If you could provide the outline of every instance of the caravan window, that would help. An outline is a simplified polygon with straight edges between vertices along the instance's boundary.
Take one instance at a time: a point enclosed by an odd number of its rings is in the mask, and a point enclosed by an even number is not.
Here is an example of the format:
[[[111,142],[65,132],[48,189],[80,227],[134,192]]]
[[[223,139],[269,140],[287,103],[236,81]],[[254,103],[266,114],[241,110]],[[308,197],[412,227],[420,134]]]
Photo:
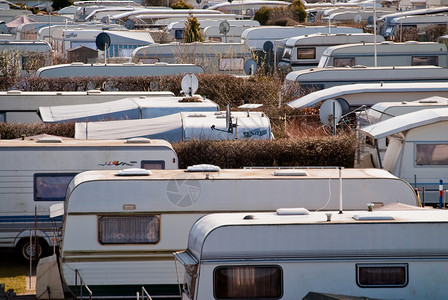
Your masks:
[[[65,174],[67,173],[61,174],[54,173],[52,174],[34,174],[34,201],[65,201],[66,192],[68,185],[72,179],[76,175],[75,173]]]
[[[438,66],[438,57],[436,56],[413,56],[412,59],[412,66],[425,65],[431,65]]]
[[[161,169],[165,169],[165,161],[155,161],[143,160],[145,161],[141,161],[141,168],[143,169],[150,170]]]
[[[220,58],[220,71],[228,71],[239,70],[243,70],[244,66],[244,59],[242,58]]]
[[[354,66],[355,64],[355,58],[353,57],[344,57],[336,58],[336,56],[333,60],[333,66],[335,67],[339,67]]]
[[[448,144],[416,144],[416,165],[420,166],[429,165],[448,165]]]
[[[316,49],[314,48],[298,48],[297,51],[297,58],[300,59],[315,59],[316,57]]]
[[[370,287],[403,287],[407,285],[408,281],[408,264],[359,264],[356,265],[357,281],[358,286],[367,288]]]
[[[154,244],[158,242],[160,238],[160,216],[156,215],[148,215],[144,216],[98,216],[99,240],[101,244]]]
[[[282,269],[278,266],[226,266],[224,267],[217,267],[214,271],[214,293],[216,299],[280,299],[282,296]]]

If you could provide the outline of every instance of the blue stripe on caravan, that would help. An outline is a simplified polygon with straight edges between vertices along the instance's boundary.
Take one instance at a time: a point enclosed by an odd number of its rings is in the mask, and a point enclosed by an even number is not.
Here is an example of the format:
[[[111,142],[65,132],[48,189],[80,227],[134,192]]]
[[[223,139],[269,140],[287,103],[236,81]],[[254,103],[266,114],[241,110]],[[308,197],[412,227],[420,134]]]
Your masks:
[[[35,220],[35,216],[0,216],[0,223],[3,222],[34,222]],[[37,216],[37,222],[61,222],[64,218],[61,216],[53,218],[51,218],[48,216]]]

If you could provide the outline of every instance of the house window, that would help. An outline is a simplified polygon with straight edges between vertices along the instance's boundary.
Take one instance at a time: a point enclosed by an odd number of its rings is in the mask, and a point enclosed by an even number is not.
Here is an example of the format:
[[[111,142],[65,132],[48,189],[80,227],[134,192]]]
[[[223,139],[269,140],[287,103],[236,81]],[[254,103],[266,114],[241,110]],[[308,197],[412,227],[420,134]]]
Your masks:
[[[353,57],[348,57],[344,58],[334,58],[333,61],[333,66],[335,67],[339,67],[354,66],[355,64],[355,58]]]
[[[358,286],[366,288],[377,287],[403,287],[407,285],[408,281],[408,265],[404,264],[361,264],[356,265],[357,281]]]
[[[226,266],[224,267],[217,267],[214,271],[214,291],[216,299],[280,299],[282,296],[282,269],[278,266]]]
[[[422,166],[425,165],[448,165],[448,144],[416,144],[416,165]]]
[[[297,51],[297,58],[300,59],[315,59],[316,57],[316,49],[314,48],[298,48]]]
[[[156,215],[151,215],[149,216],[102,216],[98,217],[99,227],[99,240],[101,244],[154,244],[158,242],[160,238],[160,216]]]
[[[53,173],[51,174],[34,174],[34,201],[65,201],[66,192],[68,185],[72,179],[76,175],[75,173],[65,174],[58,174]]]
[[[165,169],[165,161],[155,161],[143,160],[145,161],[141,161],[141,168],[144,169],[150,170],[161,169]]]
[[[438,57],[436,56],[413,56],[412,59],[412,66],[425,65],[431,65],[438,66]]]

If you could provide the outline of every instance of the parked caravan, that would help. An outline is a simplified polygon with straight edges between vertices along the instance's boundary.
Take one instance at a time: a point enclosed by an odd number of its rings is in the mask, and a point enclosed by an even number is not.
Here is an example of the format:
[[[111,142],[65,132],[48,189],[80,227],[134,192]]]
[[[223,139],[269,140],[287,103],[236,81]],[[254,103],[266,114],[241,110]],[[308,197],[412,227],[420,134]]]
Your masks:
[[[168,97],[164,96],[156,97],[157,96],[149,97],[141,96],[137,98],[126,98],[109,102],[89,104],[60,106],[59,105],[53,106],[39,107],[38,114],[43,122],[47,123],[83,121],[83,122],[121,120],[143,119],[160,117],[182,112],[195,112],[200,113],[204,111],[218,112],[219,106],[211,100],[198,95],[193,97]]]
[[[369,22],[369,21],[373,23],[373,17],[375,13],[377,18],[378,18],[384,15],[389,14],[393,11],[391,10],[378,9],[374,12],[373,8],[367,9],[360,8],[356,10],[351,10],[343,9],[334,11],[330,13],[326,16],[323,16],[322,21],[324,22],[328,22],[331,24],[346,22],[351,21],[357,23],[365,22]]]
[[[439,190],[442,186],[444,191],[448,186],[447,170],[448,168],[448,138],[447,134],[448,118],[448,108],[438,108],[436,109],[427,109],[409,113],[391,118],[378,123],[361,128],[360,131],[375,140],[388,138],[388,143],[384,158],[380,158],[380,149],[376,148],[376,153],[372,156],[372,160],[375,166],[389,171],[393,174],[409,182],[415,187],[420,189],[424,188],[424,203],[427,205],[435,205],[445,206],[442,202]]]
[[[37,77],[57,78],[66,77],[96,77],[94,76],[110,77],[119,76],[117,77],[148,76],[177,75],[190,73],[197,74],[205,73],[202,67],[194,64],[170,64],[162,62],[158,62],[150,64],[145,64],[141,63],[137,64],[133,63],[111,64],[87,64],[79,62],[73,62],[75,63],[48,66],[38,69],[36,73]]]
[[[303,208],[291,209],[279,209],[269,213],[227,213],[207,215],[196,222],[190,231],[187,250],[174,253],[177,267],[186,273],[182,292],[182,299],[357,299],[444,299],[448,291],[446,286],[441,287],[440,280],[448,275],[448,261],[444,252],[448,245],[447,241],[429,232],[443,232],[448,229],[448,212],[440,210],[412,209],[397,205],[402,209],[386,208],[376,211],[327,212],[310,212]]]
[[[277,40],[303,35],[319,33],[361,33],[364,31],[359,28],[328,26],[261,26],[247,29],[241,34],[241,42],[247,44],[252,50],[259,51],[263,51],[265,42],[271,42],[272,44]]]
[[[327,169],[323,168],[295,169],[234,169],[222,170],[217,167],[208,165],[191,167],[186,170],[122,171],[88,171],[76,176],[68,188],[64,219],[63,237],[60,254],[60,268],[63,279],[69,288],[76,294],[79,290],[74,281],[77,273],[95,296],[121,295],[134,296],[144,288],[153,296],[179,295],[175,267],[172,252],[185,249],[190,228],[197,219],[206,214],[214,212],[254,212],[271,211],[279,207],[292,208],[303,205],[309,209],[339,210],[340,206],[340,190],[343,198],[343,210],[362,209],[372,201],[377,206],[386,205],[397,201],[416,206],[415,192],[407,182],[400,180],[386,171],[378,169]]]
[[[340,86],[336,86],[322,90],[316,91],[289,102],[287,105],[292,108],[302,108],[319,104],[327,100],[338,99],[345,101],[351,107],[359,107],[364,105],[369,107],[379,102],[391,102],[414,101],[434,96],[448,97],[448,87],[445,82],[420,82],[416,84],[412,82],[404,82],[402,83],[378,83],[352,84]]]
[[[384,37],[377,35],[375,38],[375,35],[367,33],[339,34],[325,34],[320,33],[316,34],[312,34],[292,37],[284,41],[283,54],[279,63],[278,64],[278,68],[284,72],[294,71],[303,69],[307,69],[317,67],[324,50],[331,46],[345,44],[372,42],[376,41],[380,42],[384,41]]]
[[[395,18],[399,17],[417,15],[425,15],[440,14],[447,13],[448,11],[448,7],[446,6],[440,6],[442,7],[438,7],[419,9],[405,11],[401,11],[385,15],[377,19],[378,33],[384,36],[385,36],[385,32],[386,30],[389,26],[389,22]]]
[[[352,67],[317,68],[294,71],[287,74],[284,84],[288,85],[292,83],[299,85],[299,90],[302,94],[332,87],[352,84],[369,83],[390,83],[395,82],[399,83],[410,82],[446,82],[448,79],[448,69],[434,66],[409,66],[387,67],[373,67],[356,66]]]
[[[319,63],[317,67],[343,67],[348,66],[352,67],[358,65],[373,67],[376,66],[408,66],[433,65],[446,68],[448,51],[446,45],[440,43],[426,42],[418,42],[412,41],[401,43],[396,43],[388,41],[376,44],[372,43],[356,44],[334,46],[327,48],[323,53]],[[376,64],[375,61],[375,48],[376,50]]]
[[[413,30],[421,38],[426,40],[425,33],[426,35],[426,29],[435,25],[441,25],[444,29],[448,24],[448,15],[427,15],[407,16],[397,17],[390,20],[388,28],[386,28],[384,36],[388,38],[395,39],[403,40],[403,35],[405,35],[409,30]]]
[[[173,92],[159,92],[137,91],[103,91],[97,90],[64,92],[30,91],[11,90],[0,92],[0,122],[11,123],[31,123],[42,122],[37,113],[38,107],[47,106],[65,105],[86,104],[99,103],[131,97],[138,97],[142,96],[151,97],[174,97]]]
[[[80,139],[127,139],[135,137],[141,137],[163,139],[172,142],[178,142],[192,140],[231,140],[235,139],[246,140],[265,140],[274,138],[271,129],[270,119],[263,112],[231,112],[230,117],[228,113],[223,111],[219,112],[213,112],[203,111],[201,112],[182,112],[150,119],[109,121],[99,122],[77,122],[75,125],[75,138]]]
[[[51,57],[52,53],[50,44],[44,41],[0,41],[0,53],[8,53],[12,60],[10,63],[13,65],[15,64],[17,69],[20,70],[21,75],[28,75],[33,73],[39,68],[51,64]],[[1,76],[5,76],[9,74],[0,74]],[[12,59],[13,57],[17,57],[16,59]]]
[[[248,18],[253,19],[257,11],[262,7],[277,8],[284,8],[288,7],[292,4],[287,1],[265,0],[237,0],[230,2],[222,2],[214,4],[210,3],[211,1],[206,0],[206,1],[199,4],[203,7],[208,4],[210,4],[209,9],[214,10],[220,11],[224,13],[237,15],[243,18]],[[192,2],[191,0],[187,2]]]
[[[245,74],[244,68],[246,63],[252,59],[252,53],[247,45],[239,43],[204,43],[200,42],[186,43],[173,42],[166,44],[153,44],[135,49],[132,55],[134,62],[151,63],[157,62],[176,63],[191,63],[202,67],[206,73],[215,73],[241,75]]]
[[[210,19],[206,20],[200,20],[199,26],[204,37],[205,42],[210,41],[218,41],[216,40],[210,40],[210,38],[207,39],[205,28],[210,27],[217,28],[221,36],[225,35],[219,30],[219,26],[226,26],[228,24],[221,25],[224,22],[228,22],[229,28],[229,32],[227,34],[229,37],[236,34],[238,29],[241,31],[238,36],[241,36],[242,31],[248,28],[260,26],[259,22],[255,20],[235,20],[237,19],[221,20]],[[184,37],[184,31],[186,24],[185,20],[170,23],[167,27],[167,32],[174,37],[176,41],[182,42]],[[219,42],[225,42],[227,41],[221,40]],[[233,27],[233,33],[230,32]],[[240,42],[239,41],[234,42]]]
[[[0,140],[0,153],[1,169],[0,184],[2,188],[0,199],[2,206],[0,213],[0,247],[14,248],[25,259],[29,259],[34,249],[30,245],[30,231],[33,237],[37,236],[37,255],[44,255],[54,243],[54,233],[59,239],[59,232],[54,231],[62,225],[61,218],[50,220],[50,206],[64,201],[68,183],[76,174],[86,170],[97,169],[121,169],[125,167],[133,167],[153,169],[178,169],[178,158],[169,142],[159,140],[138,139],[125,141],[121,140],[82,141],[49,136],[30,140]]]

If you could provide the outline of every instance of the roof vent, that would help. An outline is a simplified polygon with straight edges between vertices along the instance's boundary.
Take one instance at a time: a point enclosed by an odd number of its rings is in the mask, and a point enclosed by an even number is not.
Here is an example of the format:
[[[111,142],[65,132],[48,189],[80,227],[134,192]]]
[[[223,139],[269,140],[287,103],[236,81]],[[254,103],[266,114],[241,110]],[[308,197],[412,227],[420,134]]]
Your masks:
[[[9,95],[18,95],[22,94],[22,91],[18,90],[8,90],[7,93]]]
[[[280,208],[276,210],[277,215],[309,215],[310,212],[307,209],[303,208]]]
[[[97,89],[93,89],[95,90],[88,90],[87,93],[88,95],[93,94],[101,94],[101,90]]]
[[[273,175],[276,176],[308,176],[308,174],[307,172],[303,170],[293,169],[286,169],[282,170],[278,170],[274,171]]]
[[[197,165],[189,166],[186,171],[189,172],[218,172],[222,169],[218,166],[217,166],[209,164],[199,164]]]
[[[127,168],[129,169],[125,169],[118,171],[119,172],[115,175],[122,176],[147,176],[152,174],[153,173],[149,170],[138,168]]]
[[[255,216],[253,215],[247,215],[242,218],[245,220],[251,220],[255,219]]]
[[[37,140],[36,139],[36,143],[62,143],[62,139],[58,137],[43,137]]]
[[[377,214],[373,212],[368,212],[370,213],[361,214],[357,214],[353,216],[353,220],[354,219],[358,221],[363,221],[382,220],[395,220],[395,217],[391,216],[392,215]]]
[[[126,144],[146,144],[151,143],[151,140],[148,138],[138,137],[140,138],[132,138],[125,141]]]

